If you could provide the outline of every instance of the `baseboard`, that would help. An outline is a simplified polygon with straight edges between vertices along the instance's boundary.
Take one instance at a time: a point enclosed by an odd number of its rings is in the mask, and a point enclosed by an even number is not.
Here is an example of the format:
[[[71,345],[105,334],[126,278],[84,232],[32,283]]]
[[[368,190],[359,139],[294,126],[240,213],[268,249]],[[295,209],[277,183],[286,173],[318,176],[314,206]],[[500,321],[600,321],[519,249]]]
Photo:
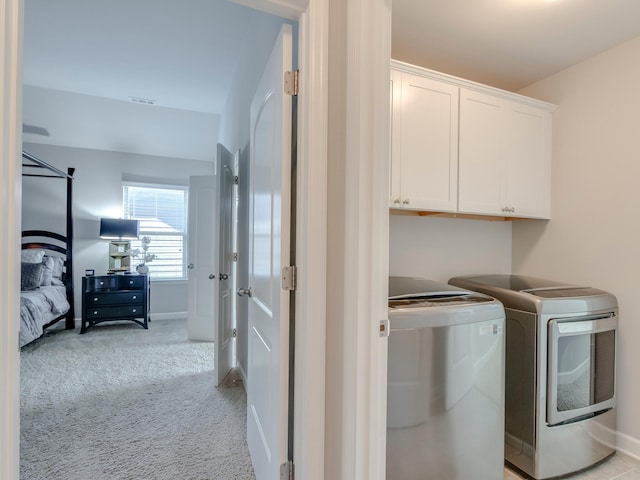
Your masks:
[[[240,374],[243,384],[243,386],[247,385],[247,376],[244,368],[240,361],[236,361],[236,367]],[[246,391],[246,387],[245,387],[245,391]]]
[[[166,313],[150,313],[150,321],[159,320],[165,320],[182,319],[186,319],[188,316],[188,312],[170,312]]]
[[[640,440],[617,431],[617,450],[622,453],[634,458],[635,459],[640,461]]]

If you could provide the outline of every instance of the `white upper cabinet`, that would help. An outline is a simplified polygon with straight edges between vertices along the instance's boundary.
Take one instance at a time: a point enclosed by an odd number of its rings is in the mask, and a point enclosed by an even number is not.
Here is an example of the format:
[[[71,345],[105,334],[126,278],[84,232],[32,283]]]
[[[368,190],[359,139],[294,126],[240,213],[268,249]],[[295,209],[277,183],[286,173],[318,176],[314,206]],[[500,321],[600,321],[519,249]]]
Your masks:
[[[409,73],[391,70],[392,100],[391,142],[392,150],[390,207],[401,208],[455,212],[457,205],[458,109],[458,87]]]
[[[524,218],[550,218],[551,115],[554,105],[399,62],[392,61],[391,77],[392,95],[390,208]]]
[[[497,215],[533,218],[550,218],[550,138],[551,114],[545,110],[473,90],[460,88],[459,198],[458,211],[464,213]]]

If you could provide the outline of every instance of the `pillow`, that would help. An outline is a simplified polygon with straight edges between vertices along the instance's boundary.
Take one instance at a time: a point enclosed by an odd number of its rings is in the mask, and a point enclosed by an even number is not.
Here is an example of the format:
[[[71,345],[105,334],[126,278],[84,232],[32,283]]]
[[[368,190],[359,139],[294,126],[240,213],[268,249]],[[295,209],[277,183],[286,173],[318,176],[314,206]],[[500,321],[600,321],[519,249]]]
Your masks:
[[[35,249],[25,249],[21,251],[21,263],[41,263],[45,254],[45,250]]]
[[[42,281],[43,272],[45,267],[43,263],[21,263],[21,291],[28,291],[37,289],[41,285]]]
[[[52,258],[54,262],[53,268],[52,277],[61,281],[62,279],[64,268],[64,260],[60,257],[52,257]]]
[[[55,262],[53,257],[45,255],[42,262],[44,266],[42,278],[41,282],[41,286],[48,286],[52,284],[52,279],[54,266]]]

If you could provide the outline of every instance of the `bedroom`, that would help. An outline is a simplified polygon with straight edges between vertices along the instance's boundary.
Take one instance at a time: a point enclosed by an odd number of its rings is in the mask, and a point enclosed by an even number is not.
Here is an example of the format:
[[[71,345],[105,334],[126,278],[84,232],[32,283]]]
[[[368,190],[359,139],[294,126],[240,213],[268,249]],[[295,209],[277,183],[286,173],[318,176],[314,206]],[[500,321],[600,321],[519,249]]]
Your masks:
[[[225,41],[236,45],[246,54],[238,54],[226,47],[225,54],[242,60],[234,66],[228,65],[226,75],[218,75],[211,84],[223,93],[223,98],[215,100],[208,85],[182,84],[180,89],[196,95],[195,103],[179,109],[167,99],[167,106],[153,93],[158,102],[153,106],[131,102],[127,96],[117,99],[75,92],[49,77],[51,88],[45,88],[45,75],[31,64],[30,52],[37,48],[54,48],[60,56],[57,61],[61,66],[60,78],[66,81],[69,72],[82,72],[87,68],[100,77],[108,69],[112,74],[117,67],[98,68],[96,54],[88,65],[81,51],[79,63],[60,47],[67,41],[83,47],[96,25],[84,25],[86,30],[72,26],[62,29],[58,18],[52,36],[61,31],[73,32],[67,37],[54,39],[46,34],[51,18],[63,14],[58,5],[51,11],[47,2],[28,1],[25,14],[25,53],[24,124],[46,129],[47,136],[39,129],[24,131],[24,150],[60,168],[75,166],[74,183],[74,258],[75,284],[79,286],[86,269],[105,272],[107,265],[107,242],[98,238],[99,218],[120,216],[124,182],[185,186],[190,175],[210,175],[214,173],[216,140],[220,140],[233,150],[245,147],[248,133],[237,128],[248,120],[248,113],[236,113],[250,101],[243,92],[252,90],[282,19],[228,4],[217,1],[218,10],[225,4],[226,17],[211,18],[213,2],[197,2],[208,15],[182,20],[194,23],[189,29],[196,34],[196,40],[182,33],[179,43],[198,42],[198,55],[211,55],[211,45],[207,46],[202,30],[211,27],[219,35],[206,41],[226,45]],[[58,183],[40,179],[26,179],[23,183],[23,228],[56,229],[63,223],[65,193]],[[187,282],[183,279],[153,282],[150,319],[155,320],[187,316]],[[141,38],[144,44],[150,37],[137,30],[121,42],[129,42],[127,52],[137,59],[145,54],[133,54],[135,38]],[[233,22],[243,21],[243,28],[235,28],[244,39],[244,27],[256,33],[252,42],[232,38]],[[219,58],[200,67],[200,75],[213,75],[224,61]],[[151,22],[161,30],[176,13],[165,11]],[[172,77],[158,66],[159,59],[148,56],[154,75]],[[168,63],[164,67],[169,69],[190,71],[180,60],[172,56],[175,67]],[[42,8],[37,24],[30,9],[35,5]],[[39,58],[44,69],[53,58],[49,50],[44,58]],[[42,42],[34,47],[30,34],[36,30]],[[117,52],[105,55],[111,60],[128,56]],[[80,295],[76,295],[76,311],[80,312]],[[215,109],[218,113],[190,110]],[[138,89],[154,87],[144,83]],[[180,74],[178,81],[187,82]],[[142,11],[135,18],[144,16]]]
[[[176,11],[157,12],[148,33],[143,32],[134,20],[122,28],[133,32],[117,42],[111,40],[107,29],[95,37],[91,60],[85,57],[87,40],[97,26],[87,23],[63,26],[64,9],[59,5],[54,8],[46,2],[29,0],[25,12],[24,125],[42,127],[48,134],[27,129],[23,138],[24,150],[61,169],[76,167],[74,189],[75,252],[74,259],[77,285],[85,269],[95,269],[96,273],[107,269],[107,242],[98,238],[99,218],[122,216],[122,182],[186,186],[190,175],[213,175],[218,138],[231,152],[244,147],[242,133],[234,126],[248,119],[248,112],[236,114],[237,106],[247,102],[240,93],[245,86],[240,78],[251,84],[267,53],[258,35],[274,36],[277,21],[259,27],[257,15],[245,20],[257,34],[252,43],[232,39],[233,28],[224,28],[223,15],[215,14],[215,8],[207,7],[200,20],[183,18],[181,28],[198,32],[194,37],[182,34],[173,51],[167,52],[170,37],[145,52],[146,43],[165,29],[169,18],[178,16]],[[64,192],[53,182],[35,180],[24,183],[23,229],[51,229],[64,214]],[[151,314],[187,314],[186,281],[158,283]],[[116,23],[122,10],[129,10],[132,19],[142,17],[146,10],[144,2],[137,4],[138,11],[131,5],[115,5],[100,15]],[[241,54],[236,55],[229,49],[216,57],[207,51],[224,41],[225,36],[240,51],[251,52],[259,62]],[[180,49],[190,42],[199,46],[193,53],[192,66],[180,58]],[[105,93],[91,93],[99,77],[113,76]],[[225,13],[240,23],[246,8],[227,6]],[[224,76],[216,73],[217,63],[229,62],[234,56],[245,60],[230,64]],[[128,97],[155,97],[156,104],[152,106],[132,102]],[[220,33],[205,35],[201,33],[206,24]],[[29,194],[32,186],[38,190],[38,198]],[[152,76],[165,77],[163,81],[152,83]],[[143,56],[148,59],[144,62],[134,60]],[[220,8],[227,2],[214,2]],[[149,74],[149,79],[134,77]]]

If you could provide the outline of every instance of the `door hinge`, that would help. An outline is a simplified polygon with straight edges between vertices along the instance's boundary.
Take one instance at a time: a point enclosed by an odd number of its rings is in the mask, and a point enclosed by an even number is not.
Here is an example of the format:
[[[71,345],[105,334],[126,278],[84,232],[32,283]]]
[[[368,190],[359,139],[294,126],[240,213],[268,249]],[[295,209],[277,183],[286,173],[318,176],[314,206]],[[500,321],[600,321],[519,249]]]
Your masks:
[[[239,185],[239,176],[236,175],[234,178],[234,183],[235,185]]]
[[[297,266],[287,266],[282,268],[282,289],[290,291],[295,291],[297,286]]]
[[[379,336],[382,337],[388,337],[389,335],[389,321],[388,319],[384,319],[380,321],[379,328]]]
[[[237,336],[237,329],[235,328],[233,329],[232,330],[232,337],[236,338]]]
[[[294,480],[294,466],[293,461],[290,460],[280,465],[280,480]]]
[[[239,253],[235,252],[233,254],[233,261],[236,262],[238,261],[238,254]]]
[[[286,71],[284,79],[284,90],[287,95],[297,96],[299,91],[299,69],[294,71]]]

